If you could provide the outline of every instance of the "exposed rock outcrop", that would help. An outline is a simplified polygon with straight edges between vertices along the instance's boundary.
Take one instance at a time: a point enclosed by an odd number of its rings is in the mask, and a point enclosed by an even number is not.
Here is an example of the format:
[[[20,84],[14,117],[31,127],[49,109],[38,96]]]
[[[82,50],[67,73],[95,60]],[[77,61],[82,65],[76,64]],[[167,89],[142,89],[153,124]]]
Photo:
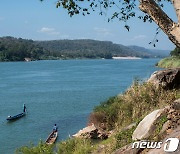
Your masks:
[[[168,121],[164,123],[164,124],[159,134],[163,140],[162,141],[163,144],[162,144],[160,149],[150,149],[152,150],[146,149],[142,149],[137,152],[137,151],[133,149],[132,150],[130,146],[123,150],[123,148],[119,149],[120,152],[126,152],[125,154],[129,152],[136,154],[138,153],[145,154],[153,154],[157,153],[162,154],[166,154],[166,152],[164,150],[164,145],[167,139],[170,138],[176,138],[180,139],[180,99],[177,100],[175,100],[171,105],[164,108],[165,109],[156,110],[151,113],[144,118],[139,124],[138,126],[134,132],[132,138],[141,140],[151,135],[155,129],[155,124],[157,123],[159,119],[162,115],[166,114]],[[179,154],[180,152],[180,142],[179,145],[178,150],[172,153]]]
[[[91,126],[88,126],[84,128],[74,135],[73,136],[73,137],[82,138],[97,139],[104,139],[108,138],[108,134],[105,134],[107,133],[100,131],[98,128],[97,129],[93,123]]]
[[[160,110],[156,110],[151,113],[144,118],[139,124],[135,130],[132,136],[132,139],[135,140],[139,140],[148,138],[152,133],[155,129],[155,127],[156,129],[155,124],[158,120],[165,112],[165,110],[163,109],[158,109]]]
[[[175,100],[172,105],[172,108],[176,110],[179,110],[180,112],[180,98],[176,100]]]
[[[167,135],[163,141],[163,143],[160,149],[156,149],[148,150],[150,151],[146,153],[149,154],[166,154],[168,153],[164,151],[165,141],[169,138],[178,138],[180,141],[180,126],[179,126],[174,130],[168,135]],[[179,154],[180,152],[180,142],[179,145],[176,151],[170,153],[176,154]]]
[[[171,131],[176,128],[180,125],[180,99],[177,100],[175,100],[170,107],[170,109],[169,109],[167,117],[169,122],[167,130],[167,133],[173,132]]]
[[[112,154],[137,154],[140,150],[140,148],[132,148],[132,144],[128,144],[130,145],[127,145],[119,149]]]
[[[174,69],[169,69],[157,71],[153,73],[148,81],[149,82],[153,84],[158,87],[161,86],[166,89],[171,89],[180,87],[180,68],[176,68]]]

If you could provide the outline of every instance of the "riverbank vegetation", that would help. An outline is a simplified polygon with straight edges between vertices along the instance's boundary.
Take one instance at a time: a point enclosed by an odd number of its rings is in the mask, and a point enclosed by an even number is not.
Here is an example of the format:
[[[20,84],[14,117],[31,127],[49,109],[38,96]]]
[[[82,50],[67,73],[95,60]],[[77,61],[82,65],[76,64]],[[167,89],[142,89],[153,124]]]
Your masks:
[[[90,122],[95,123],[99,128],[103,123],[103,128],[110,130],[115,129],[120,129],[134,122],[136,122],[155,109],[161,108],[166,105],[171,103],[175,98],[177,94],[176,95],[176,91],[167,91],[160,87],[158,89],[151,84],[149,83],[144,83],[140,84],[140,83],[136,81],[124,94],[111,98],[105,102],[101,103],[99,106],[95,107],[94,111],[90,116]],[[98,118],[100,114],[101,118]],[[97,119],[103,119],[102,121]]]
[[[173,57],[168,57],[163,59],[158,63],[158,67],[165,68],[175,68],[180,67],[180,57],[179,57],[171,56]]]
[[[37,146],[36,146],[32,144],[28,146],[24,146],[20,148],[17,149],[15,153],[18,154],[53,154],[53,146],[45,144],[44,144],[41,140]]]
[[[170,55],[172,56],[162,59],[157,65],[158,67],[165,68],[175,68],[180,67],[180,48],[176,48],[172,51],[171,51]]]
[[[89,118],[89,123],[94,123],[95,126],[103,130],[108,131],[113,131],[112,135],[106,140],[93,140],[87,139],[71,138],[61,142],[57,143],[56,148],[58,154],[74,154],[97,153],[111,153],[117,149],[134,141],[132,139],[132,134],[138,124],[145,116],[151,112],[156,109],[162,108],[166,106],[171,104],[179,95],[179,91],[175,90],[165,90],[161,87],[157,88],[152,85],[153,84],[148,83],[135,81],[131,87],[126,91],[124,93],[114,97],[109,98],[108,100],[102,103],[98,106],[96,106],[93,112]],[[45,145],[40,144],[35,147],[22,147],[15,152],[18,154],[25,154],[31,151],[31,154],[35,154],[34,150],[38,150],[42,152],[44,148],[47,150]],[[162,124],[167,120],[166,117],[163,117],[161,124],[158,128],[162,127]],[[134,125],[129,129],[125,128],[134,122]],[[49,147],[51,152],[53,153],[52,147]],[[157,138],[156,134],[153,138]]]

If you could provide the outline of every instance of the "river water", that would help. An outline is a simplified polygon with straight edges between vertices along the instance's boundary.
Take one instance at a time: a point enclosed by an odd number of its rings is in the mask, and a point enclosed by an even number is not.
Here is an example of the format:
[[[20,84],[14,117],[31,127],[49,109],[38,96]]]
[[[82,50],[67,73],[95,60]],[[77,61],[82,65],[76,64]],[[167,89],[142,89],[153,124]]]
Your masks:
[[[15,149],[24,145],[27,145],[31,142],[36,144],[41,140],[45,140],[51,131],[54,124],[56,123],[59,128],[59,135],[58,140],[62,140],[75,133],[80,129],[86,126],[88,120],[88,116],[92,109],[101,102],[106,100],[111,96],[121,93],[129,87],[135,78],[143,79],[144,80],[148,78],[152,72],[158,69],[153,65],[160,60],[158,59],[143,59],[139,60],[72,60],[50,61],[17,62],[1,62],[0,65],[0,154],[9,154],[14,153]],[[14,122],[7,122],[6,119],[8,115],[15,115],[23,111],[23,103],[27,105],[28,114],[24,117]]]

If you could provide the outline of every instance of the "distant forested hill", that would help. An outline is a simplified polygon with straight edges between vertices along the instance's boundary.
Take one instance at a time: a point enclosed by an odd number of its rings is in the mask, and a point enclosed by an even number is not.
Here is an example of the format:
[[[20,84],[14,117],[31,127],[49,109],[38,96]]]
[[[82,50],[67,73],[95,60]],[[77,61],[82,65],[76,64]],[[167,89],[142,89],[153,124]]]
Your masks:
[[[47,50],[49,50],[52,54],[53,52],[53,56],[61,57],[62,56],[70,58],[103,58],[110,59],[114,56],[124,56],[122,57],[129,56],[141,57],[145,58],[154,57],[151,54],[139,51],[132,50],[132,49],[122,45],[116,44],[111,43],[113,42],[107,41],[85,40],[54,40],[52,41],[37,41],[36,43],[40,46]]]
[[[41,47],[35,44],[33,40],[27,40],[20,38],[19,39],[11,37],[1,37],[0,40],[0,61],[24,61],[24,58],[27,57],[32,59],[33,60],[37,60],[42,58],[40,57],[46,54],[44,49]]]
[[[129,46],[129,47],[118,44],[115,44],[109,41],[84,40],[62,40],[42,41],[38,41],[28,40],[20,38],[8,37],[1,37],[0,40],[0,61],[24,61],[25,58],[29,58],[33,60],[54,59],[64,59],[87,58],[93,58],[91,59],[100,58],[110,59],[114,56],[120,56],[124,57],[129,56],[147,58],[158,57],[162,57],[165,56],[161,54],[159,55],[150,51],[147,49],[141,47],[133,46]]]

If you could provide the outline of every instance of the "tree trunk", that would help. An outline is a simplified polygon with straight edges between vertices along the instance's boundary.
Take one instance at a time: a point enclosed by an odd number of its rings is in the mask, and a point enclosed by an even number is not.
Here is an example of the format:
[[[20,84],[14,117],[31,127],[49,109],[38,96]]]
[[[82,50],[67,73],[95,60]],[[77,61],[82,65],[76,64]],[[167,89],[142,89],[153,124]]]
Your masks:
[[[175,45],[180,48],[180,30],[179,23],[178,23],[173,22],[173,20],[169,18],[167,14],[162,10],[154,0],[138,0],[140,1],[140,5],[139,6],[140,10],[148,14],[154,21],[164,32]],[[180,4],[180,0],[172,0],[175,8],[178,19],[180,16],[180,12],[179,8]]]
[[[178,20],[178,23],[180,23],[180,0],[171,0],[173,4],[174,8],[175,9]]]

